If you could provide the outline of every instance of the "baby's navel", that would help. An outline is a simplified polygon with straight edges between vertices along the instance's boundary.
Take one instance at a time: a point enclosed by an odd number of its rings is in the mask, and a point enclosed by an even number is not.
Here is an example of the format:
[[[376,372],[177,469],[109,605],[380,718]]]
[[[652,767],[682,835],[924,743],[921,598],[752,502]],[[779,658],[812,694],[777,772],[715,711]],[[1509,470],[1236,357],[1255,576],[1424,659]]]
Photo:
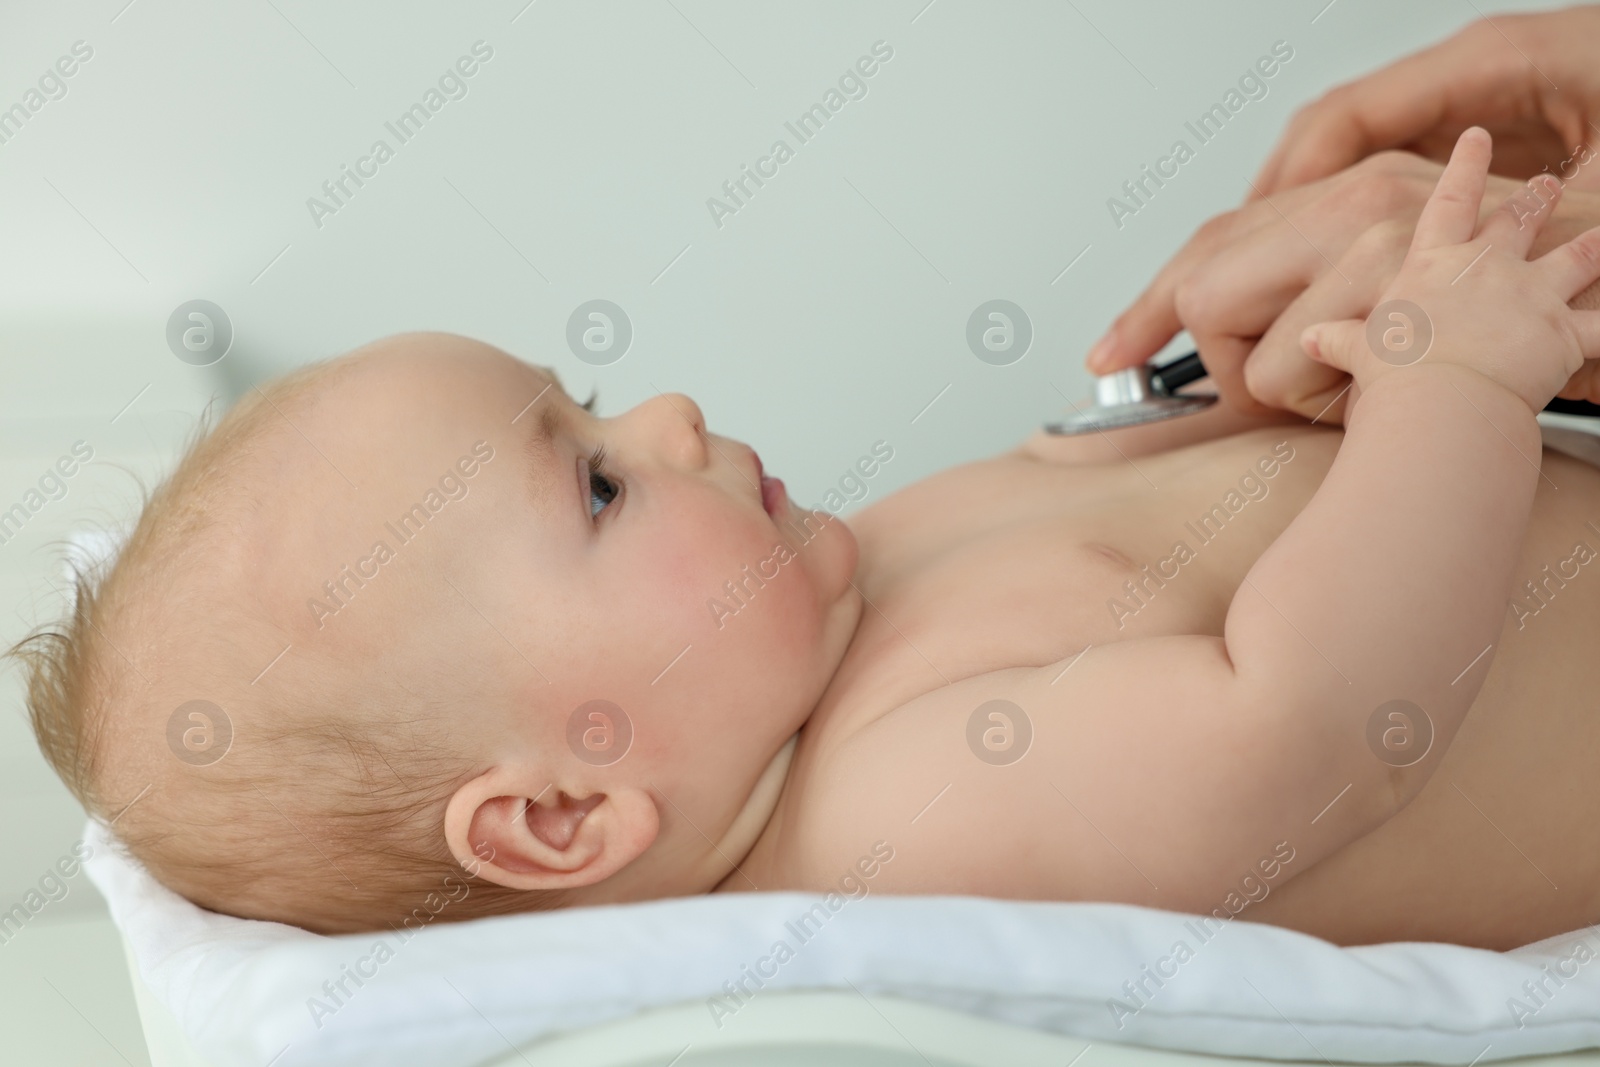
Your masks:
[[[1130,557],[1114,547],[1099,541],[1088,541],[1083,543],[1084,547],[1091,552],[1109,560],[1118,566],[1129,569],[1135,569],[1134,564]]]

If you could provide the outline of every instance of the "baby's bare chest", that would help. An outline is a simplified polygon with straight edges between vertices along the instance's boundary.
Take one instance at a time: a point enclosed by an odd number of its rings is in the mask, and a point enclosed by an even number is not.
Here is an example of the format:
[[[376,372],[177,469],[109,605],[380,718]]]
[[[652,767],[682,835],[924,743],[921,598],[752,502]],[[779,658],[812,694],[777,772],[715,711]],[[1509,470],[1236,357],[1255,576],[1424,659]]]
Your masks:
[[[1172,633],[1221,633],[1229,601],[1253,562],[1302,508],[1324,476],[1337,444],[1318,434],[1303,440],[1279,429],[1113,466],[1067,467],[1014,454],[953,468],[895,494],[850,520],[862,548],[856,581],[867,601],[850,675],[867,705],[908,699],[939,685],[993,669],[1054,663],[1090,645]]]

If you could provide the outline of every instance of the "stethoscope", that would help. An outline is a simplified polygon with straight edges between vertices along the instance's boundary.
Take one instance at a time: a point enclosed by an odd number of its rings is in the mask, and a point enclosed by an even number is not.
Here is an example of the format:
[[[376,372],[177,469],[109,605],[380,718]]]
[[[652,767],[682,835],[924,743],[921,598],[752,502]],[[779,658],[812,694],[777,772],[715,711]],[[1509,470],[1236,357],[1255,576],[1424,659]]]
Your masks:
[[[1217,395],[1181,395],[1176,390],[1208,376],[1198,352],[1191,352],[1168,363],[1135,366],[1096,378],[1094,403],[1086,407],[1076,408],[1058,421],[1045,424],[1044,429],[1051,434],[1075,435],[1143,424],[1199,412],[1217,402]],[[1600,417],[1600,406],[1586,401],[1565,399],[1556,397],[1543,410],[1555,414]]]

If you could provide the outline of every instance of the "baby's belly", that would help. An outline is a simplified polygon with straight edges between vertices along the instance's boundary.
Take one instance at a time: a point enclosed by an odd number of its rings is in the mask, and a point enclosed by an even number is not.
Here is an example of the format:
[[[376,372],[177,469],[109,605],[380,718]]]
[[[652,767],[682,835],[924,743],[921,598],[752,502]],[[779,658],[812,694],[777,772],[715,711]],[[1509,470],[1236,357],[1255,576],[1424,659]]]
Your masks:
[[[882,502],[859,521],[863,592],[880,610],[864,617],[853,676],[862,681],[814,725],[840,731],[945,682],[1000,668],[1053,663],[1086,646],[1156,634],[1222,633],[1229,602],[1251,566],[1313,496],[1336,454],[1340,435],[1303,428],[1260,431],[1136,461],[1122,469],[1019,470],[1002,459],[946,472]],[[1289,926],[1342,943],[1434,938],[1504,949],[1592,922],[1600,899],[1600,671],[1600,470],[1548,449],[1517,581],[1537,582],[1538,598],[1523,590],[1522,609],[1508,608],[1501,639],[1475,670],[1485,671],[1482,692],[1427,788],[1391,822],[1282,884],[1240,916]],[[1294,454],[1269,476],[1258,462],[1284,440]]]
[[[1600,655],[1600,470],[1546,449],[1541,483],[1512,602],[1478,700],[1424,791],[1393,820],[1287,883],[1243,916],[1293,927],[1340,943],[1441,939],[1502,950],[1575,929],[1595,921],[1600,892]]]

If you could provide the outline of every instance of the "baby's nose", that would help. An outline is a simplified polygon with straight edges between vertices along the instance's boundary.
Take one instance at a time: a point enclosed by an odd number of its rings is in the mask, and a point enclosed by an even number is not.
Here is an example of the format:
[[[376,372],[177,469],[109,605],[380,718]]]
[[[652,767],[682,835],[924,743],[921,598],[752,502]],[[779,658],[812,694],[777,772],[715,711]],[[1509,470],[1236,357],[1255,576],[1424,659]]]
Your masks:
[[[678,393],[660,394],[640,407],[646,411],[651,431],[663,447],[669,449],[679,461],[692,466],[704,465],[706,452],[706,436],[704,416],[697,404],[688,396]]]
[[[692,398],[682,393],[661,394],[659,399],[667,403],[682,421],[686,422],[696,435],[705,434],[705,420],[701,410]]]

